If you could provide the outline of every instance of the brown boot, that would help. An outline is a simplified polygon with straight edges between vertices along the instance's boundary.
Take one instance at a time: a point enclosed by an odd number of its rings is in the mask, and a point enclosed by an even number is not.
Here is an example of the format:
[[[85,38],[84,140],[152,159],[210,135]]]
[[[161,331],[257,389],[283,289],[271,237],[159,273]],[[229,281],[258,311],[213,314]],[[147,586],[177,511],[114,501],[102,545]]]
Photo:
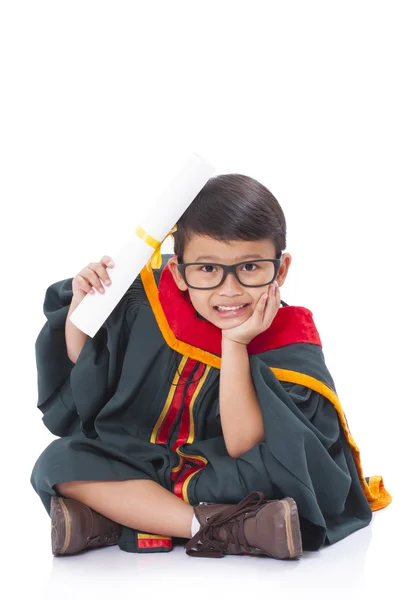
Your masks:
[[[227,554],[265,555],[279,559],[296,558],[302,556],[302,541],[297,506],[293,499],[287,497],[283,499],[265,501],[263,492],[252,492],[236,505],[201,503],[193,508],[196,516],[201,525],[200,529],[185,546],[186,552],[189,556],[206,557],[221,557]]]
[[[52,551],[55,556],[68,555],[74,554],[86,549],[112,545],[117,543],[122,531],[122,526],[114,522],[93,510],[89,507],[75,500],[52,495],[50,513],[52,529],[51,533]]]

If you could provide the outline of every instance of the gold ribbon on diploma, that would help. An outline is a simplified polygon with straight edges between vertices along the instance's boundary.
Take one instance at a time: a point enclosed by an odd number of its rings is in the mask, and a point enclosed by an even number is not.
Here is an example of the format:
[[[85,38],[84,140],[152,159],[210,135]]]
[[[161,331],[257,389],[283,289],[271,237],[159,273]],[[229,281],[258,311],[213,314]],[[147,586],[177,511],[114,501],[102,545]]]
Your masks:
[[[136,229],[135,232],[141,239],[155,250],[146,266],[150,271],[150,266],[154,269],[159,269],[162,263],[161,248],[162,245],[166,239],[168,237],[178,229],[176,224],[167,234],[161,242],[158,241],[150,235],[139,225]]]

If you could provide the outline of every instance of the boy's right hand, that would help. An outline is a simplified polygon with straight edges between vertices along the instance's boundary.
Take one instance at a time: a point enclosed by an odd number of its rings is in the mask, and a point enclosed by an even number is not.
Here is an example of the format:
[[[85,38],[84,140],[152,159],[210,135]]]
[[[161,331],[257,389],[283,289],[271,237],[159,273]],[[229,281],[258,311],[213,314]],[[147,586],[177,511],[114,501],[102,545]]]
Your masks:
[[[106,286],[111,285],[111,280],[105,267],[113,268],[114,264],[110,256],[104,255],[100,262],[95,263],[91,263],[85,267],[73,278],[72,283],[73,298],[78,305],[88,293],[93,294],[95,289],[100,293],[105,293],[102,284],[103,281]]]

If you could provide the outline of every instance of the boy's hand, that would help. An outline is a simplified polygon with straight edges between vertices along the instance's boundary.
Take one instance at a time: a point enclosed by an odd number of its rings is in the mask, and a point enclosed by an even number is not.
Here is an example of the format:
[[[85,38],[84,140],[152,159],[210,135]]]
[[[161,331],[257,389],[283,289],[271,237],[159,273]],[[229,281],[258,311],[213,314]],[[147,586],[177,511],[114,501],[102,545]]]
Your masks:
[[[276,281],[268,287],[268,291],[260,296],[252,316],[239,326],[222,330],[222,338],[237,342],[246,345],[255,337],[264,331],[270,326],[278,311],[280,306],[280,290]]]
[[[113,268],[114,264],[110,256],[104,255],[100,262],[90,264],[82,269],[72,280],[72,286],[73,296],[76,302],[79,304],[88,293],[93,294],[94,292],[94,287],[99,293],[104,293],[104,289],[101,282],[103,281],[106,285],[111,285],[111,280],[105,267]]]

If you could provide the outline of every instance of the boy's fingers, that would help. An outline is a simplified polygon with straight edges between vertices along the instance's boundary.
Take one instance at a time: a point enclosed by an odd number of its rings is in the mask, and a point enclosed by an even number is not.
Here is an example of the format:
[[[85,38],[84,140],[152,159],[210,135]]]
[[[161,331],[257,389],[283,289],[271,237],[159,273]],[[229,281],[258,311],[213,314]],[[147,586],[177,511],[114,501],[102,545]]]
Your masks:
[[[263,322],[272,321],[276,314],[277,310],[279,307],[280,300],[279,293],[279,287],[273,290],[270,284],[268,291],[268,300],[263,318]]]
[[[93,269],[97,274],[100,279],[105,282],[111,281],[108,273],[105,267],[100,263],[96,265],[94,265]],[[110,285],[107,282],[106,285]]]
[[[106,255],[104,256],[103,256],[100,262],[105,266],[108,267],[112,267],[114,266],[114,262],[110,256]]]
[[[257,303],[256,308],[257,312],[262,316],[264,312],[266,305],[268,306],[268,302],[267,304],[268,298],[268,292],[263,294],[262,294]]]
[[[80,275],[77,275],[76,278],[76,282],[79,286],[79,289],[86,292],[86,293],[90,293],[92,289],[92,287],[85,278]]]
[[[277,284],[276,288],[276,292],[275,297],[276,295],[277,308],[279,308],[280,304],[280,288]]]
[[[91,285],[101,293],[104,293],[104,289],[96,272],[95,268],[96,264],[92,263],[81,272],[83,277],[87,280],[88,280]]]

